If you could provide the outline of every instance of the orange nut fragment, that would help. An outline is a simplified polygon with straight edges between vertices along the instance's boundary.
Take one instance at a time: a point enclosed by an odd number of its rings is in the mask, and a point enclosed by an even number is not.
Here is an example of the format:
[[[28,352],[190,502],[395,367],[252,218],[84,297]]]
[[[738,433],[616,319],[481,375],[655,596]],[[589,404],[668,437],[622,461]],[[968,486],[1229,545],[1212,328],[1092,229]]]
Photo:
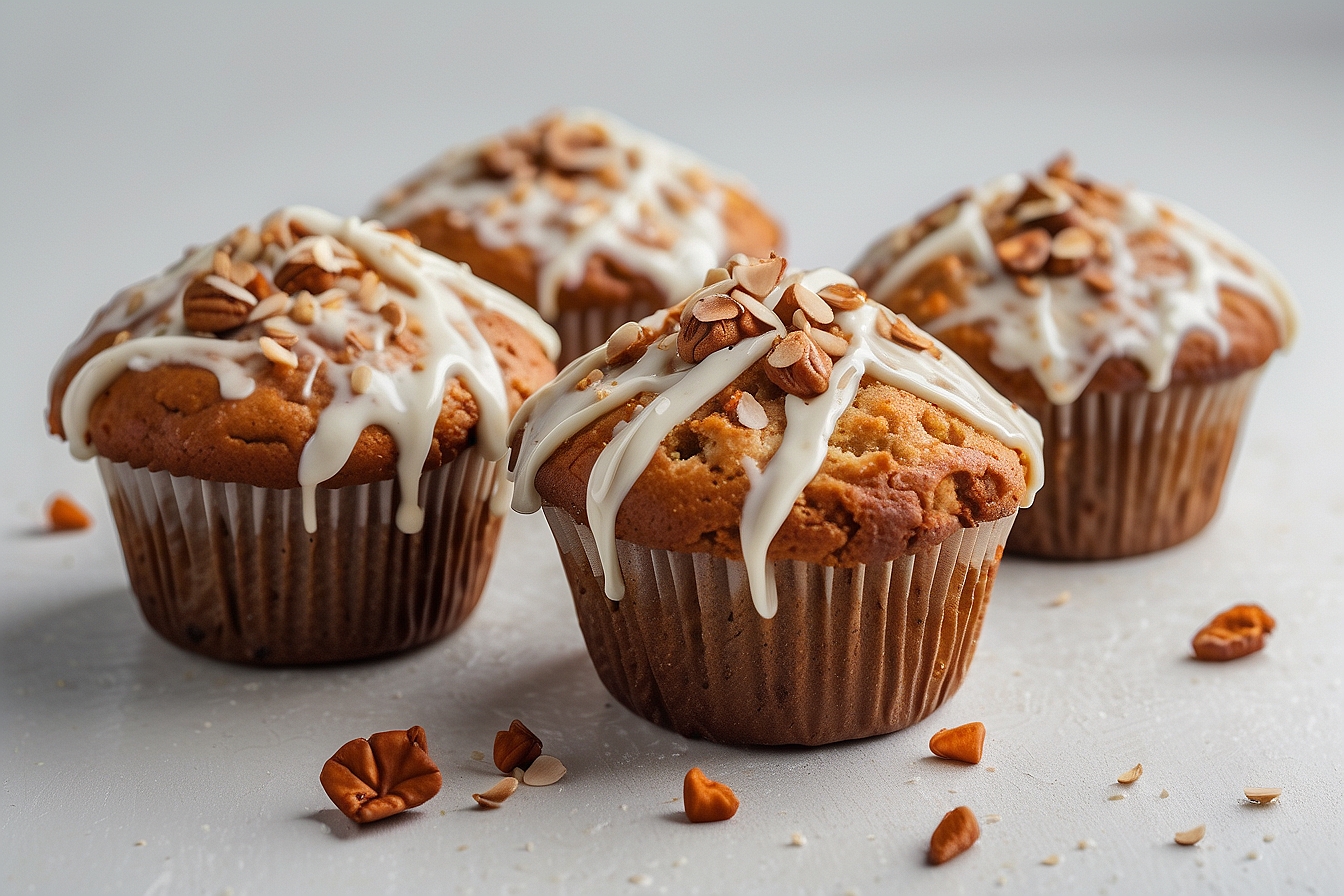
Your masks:
[[[739,801],[732,789],[728,785],[708,779],[699,767],[689,770],[684,779],[683,798],[686,815],[691,822],[700,823],[722,821],[733,817],[739,807]]]
[[[1196,658],[1205,661],[1226,661],[1242,657],[1260,650],[1264,645],[1264,635],[1273,631],[1276,624],[1274,618],[1256,604],[1236,605],[1219,614],[1193,637],[1192,646]]]
[[[498,731],[494,740],[493,757],[497,768],[504,773],[512,773],[515,768],[527,769],[542,753],[542,741],[519,720],[514,719],[507,731]]]
[[[359,823],[375,821],[423,804],[439,792],[443,777],[427,752],[426,733],[421,726],[408,729],[376,733],[367,739],[359,738],[346,743],[325,763],[320,776],[322,786],[335,805],[348,817]]]
[[[942,729],[933,735],[929,743],[929,748],[934,755],[947,759],[955,760],[975,765],[981,760],[986,731],[984,724],[980,722],[972,722],[950,729]]]
[[[47,518],[52,531],[70,531],[86,529],[92,525],[92,519],[88,512],[69,497],[58,494],[51,499],[47,507]]]
[[[930,864],[936,865],[944,863],[970,848],[979,839],[980,829],[977,821],[971,810],[964,805],[950,811],[945,815],[932,834],[927,857]]]

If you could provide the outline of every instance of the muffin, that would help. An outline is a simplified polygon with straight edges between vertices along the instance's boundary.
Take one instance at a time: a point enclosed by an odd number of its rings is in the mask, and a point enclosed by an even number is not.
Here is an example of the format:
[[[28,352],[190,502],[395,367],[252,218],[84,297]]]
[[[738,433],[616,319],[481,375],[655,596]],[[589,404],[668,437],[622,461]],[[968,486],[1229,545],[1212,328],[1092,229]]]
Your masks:
[[[556,112],[525,128],[450,151],[379,201],[370,216],[417,234],[426,248],[470,265],[472,271],[532,304],[561,334],[563,365],[606,339],[618,326],[673,303],[698,287],[704,272],[738,252],[763,255],[780,247],[781,229],[754,201],[752,188],[740,178],[713,168],[693,154],[595,109],[572,109]]]
[[[131,585],[150,625],[178,646],[217,658],[257,664],[322,663],[387,654],[439,638],[463,622],[480,598],[508,501],[501,465],[511,413],[555,372],[556,336],[528,305],[379,225],[294,206],[272,214],[258,232],[246,226],[114,297],[57,365],[51,381],[48,426],[79,458],[97,457],[122,542]]]
[[[1296,311],[1288,289],[1274,267],[1230,234],[1183,206],[1136,190],[1120,189],[1076,175],[1067,154],[1033,177],[1011,175],[960,195],[910,226],[899,228],[873,244],[854,267],[854,278],[875,298],[935,334],[1003,393],[1042,422],[1045,437],[1046,485],[1034,506],[1020,515],[1008,550],[1048,558],[1100,559],[1135,555],[1175,545],[1199,532],[1214,515],[1246,406],[1262,367],[1293,335]]]
[[[1041,477],[1037,423],[999,396],[960,359],[858,290],[849,277],[831,268],[785,275],[785,259],[736,257],[681,304],[625,326],[528,400],[513,423],[514,509],[544,510],[558,544],[583,633],[599,675],[609,691],[636,714],[686,735],[739,744],[820,744],[889,732],[918,722],[956,691],[971,660],[1006,536],[1019,506],[1029,503]]]

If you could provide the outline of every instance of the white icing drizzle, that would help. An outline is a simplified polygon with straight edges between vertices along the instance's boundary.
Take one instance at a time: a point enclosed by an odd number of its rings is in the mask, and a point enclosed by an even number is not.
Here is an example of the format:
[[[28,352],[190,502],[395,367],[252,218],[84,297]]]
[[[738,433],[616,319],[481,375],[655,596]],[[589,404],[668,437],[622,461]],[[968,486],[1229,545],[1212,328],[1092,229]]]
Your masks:
[[[1227,286],[1262,303],[1271,312],[1285,346],[1293,339],[1296,326],[1295,304],[1283,277],[1267,260],[1226,231],[1190,209],[1160,197],[1133,190],[1124,191],[1119,222],[1096,222],[1105,227],[1113,257],[1109,269],[1115,288],[1101,301],[1078,276],[1039,277],[1040,296],[1024,296],[1000,263],[983,220],[983,210],[1023,190],[1026,180],[1012,174],[982,187],[961,205],[954,219],[900,254],[887,236],[872,245],[854,267],[882,273],[869,292],[883,302],[928,264],[948,255],[960,255],[989,276],[987,282],[966,285],[966,305],[958,306],[926,324],[935,334],[961,324],[988,322],[993,336],[992,361],[1005,370],[1030,369],[1053,404],[1070,404],[1081,394],[1103,363],[1111,357],[1128,357],[1140,363],[1148,373],[1148,388],[1156,392],[1168,386],[1175,357],[1186,334],[1197,329],[1211,334],[1224,354],[1229,340],[1219,319],[1219,286]],[[1178,247],[1189,267],[1188,275],[1137,278],[1135,260],[1125,236],[1150,230],[1160,230]],[[1251,267],[1250,276],[1232,262],[1233,255]]]
[[[542,505],[534,484],[537,471],[560,445],[602,416],[646,392],[653,396],[613,437],[597,459],[587,484],[586,507],[602,566],[605,592],[610,599],[619,600],[625,591],[616,556],[615,518],[629,491],[670,431],[770,351],[785,329],[782,325],[711,354],[694,365],[679,357],[674,336],[661,336],[637,361],[613,368],[604,364],[606,347],[602,345],[570,364],[557,379],[529,398],[515,419],[512,430],[521,436],[511,475],[515,481],[514,509],[532,513]],[[1029,505],[1042,479],[1041,432],[1037,422],[997,393],[961,359],[945,349],[940,357],[901,345],[876,334],[876,318],[892,314],[871,301],[851,311],[836,311],[835,322],[850,338],[848,351],[835,362],[826,392],[810,400],[788,395],[785,402],[786,424],[782,442],[761,471],[751,459],[743,459],[750,483],[739,532],[754,606],[763,617],[772,618],[777,609],[773,565],[767,559],[768,548],[800,495],[822,465],[831,433],[866,375],[930,401],[1018,451],[1027,470],[1027,491],[1022,506]],[[834,284],[854,285],[853,279],[831,268],[787,275],[762,302],[773,310],[790,284],[798,283],[816,292]],[[669,311],[661,311],[641,323],[648,332],[661,333],[670,326]],[[601,370],[604,378],[593,383],[590,371]]]
[[[325,268],[352,266],[334,257],[320,238],[338,241],[381,278],[388,295],[419,321],[424,355],[412,366],[383,353],[391,327],[375,311],[363,309],[351,298],[319,307],[312,324],[290,327],[299,337],[292,349],[298,357],[313,356],[304,392],[308,396],[318,374],[334,388],[331,402],[320,412],[316,429],[302,450],[298,472],[307,531],[316,531],[315,489],[342,469],[365,427],[384,426],[397,445],[397,476],[402,500],[395,520],[400,530],[413,534],[423,526],[423,509],[417,505],[419,477],[431,444],[448,379],[460,378],[477,403],[476,448],[486,460],[498,460],[507,452],[508,398],[498,362],[473,322],[468,305],[506,315],[539,341],[553,359],[559,351],[558,337],[531,308],[499,288],[471,275],[463,266],[416,247],[376,225],[300,206],[277,211],[269,221],[287,228],[291,221],[310,234],[315,260]],[[74,455],[85,460],[96,452],[86,434],[92,402],[125,370],[143,371],[165,364],[192,365],[211,371],[218,379],[222,399],[244,399],[255,389],[254,375],[268,364],[255,337],[215,338],[190,332],[184,323],[181,296],[191,280],[210,268],[216,250],[229,246],[228,238],[193,252],[162,275],[119,293],[63,358],[54,377],[107,333],[127,330],[128,339],[93,356],[73,377],[62,400],[62,423]],[[336,361],[324,346],[340,345],[351,329],[367,333],[374,346],[346,364]],[[276,246],[255,261],[258,269],[270,277],[298,247],[285,254]],[[356,395],[350,376],[357,365],[373,368],[369,388]]]
[[[427,213],[445,209],[468,220],[482,244],[492,248],[525,245],[538,262],[537,301],[542,317],[556,320],[560,290],[581,283],[589,258],[598,252],[649,278],[670,301],[699,287],[704,271],[723,261],[728,253],[725,228],[720,215],[724,201],[722,183],[748,195],[751,191],[742,178],[711,166],[696,155],[603,112],[586,108],[560,110],[554,117],[565,127],[595,125],[605,131],[609,141],[600,156],[620,174],[619,184],[591,176],[574,178],[574,195],[562,197],[537,180],[516,196],[517,179],[481,176],[479,154],[497,138],[447,152],[416,177],[384,199],[374,214],[392,227],[399,227]],[[667,246],[651,245],[637,236],[651,220],[673,241]]]

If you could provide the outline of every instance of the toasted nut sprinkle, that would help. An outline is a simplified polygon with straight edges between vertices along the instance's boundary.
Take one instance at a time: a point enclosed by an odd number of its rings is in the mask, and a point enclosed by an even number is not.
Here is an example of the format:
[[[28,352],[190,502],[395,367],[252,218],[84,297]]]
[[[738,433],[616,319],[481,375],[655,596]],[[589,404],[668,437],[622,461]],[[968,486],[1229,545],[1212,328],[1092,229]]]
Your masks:
[[[391,332],[393,337],[400,335],[406,328],[408,319],[405,310],[400,303],[395,300],[390,300],[379,309],[378,313],[391,327]]]
[[[477,802],[478,806],[484,809],[497,809],[512,795],[516,792],[518,785],[518,780],[512,776],[502,778],[491,788],[481,793],[473,793],[472,798]]]
[[[214,253],[212,260],[212,268],[215,275],[225,279],[229,279],[231,271],[231,259],[227,252],[217,249]]]
[[[790,845],[797,847],[803,847],[807,845],[807,838],[800,832],[793,832],[790,839]]]
[[[745,392],[737,392],[736,396],[735,413],[740,424],[748,429],[759,430],[764,429],[768,424],[768,417],[763,407],[752,394]]]
[[[209,275],[204,278],[204,282],[230,297],[244,303],[248,306],[255,306],[258,302],[257,298],[244,288],[224,278],[214,275]]]
[[[809,328],[808,335],[820,348],[833,358],[840,358],[848,351],[849,343],[844,337],[818,328]]]
[[[1007,238],[995,245],[995,252],[1005,270],[1012,274],[1031,275],[1041,270],[1050,255],[1051,247],[1051,236],[1047,230],[1037,227]]]
[[[1179,832],[1174,835],[1174,839],[1177,844],[1185,846],[1195,845],[1202,840],[1206,832],[1206,826],[1202,824],[1188,830]]]
[[[855,310],[863,305],[867,297],[864,291],[856,287],[841,283],[837,283],[824,288],[817,293],[819,297],[836,310],[843,311]]]
[[[735,265],[732,272],[738,284],[758,299],[763,299],[775,288],[782,276],[786,265],[785,259],[772,254],[769,258]]]
[[[349,294],[338,288],[330,288],[314,298],[324,309],[331,310],[339,310],[349,298]]]
[[[1059,607],[1069,603],[1071,599],[1071,593],[1068,591],[1061,591],[1051,602],[1051,606]]]
[[[1164,799],[1168,798],[1170,794],[1168,790],[1164,788],[1159,794],[1159,798]]]
[[[1282,788],[1249,787],[1244,789],[1244,794],[1247,800],[1263,805],[1271,802],[1281,796],[1282,792]]]
[[[939,865],[966,851],[978,840],[980,833],[979,825],[972,811],[965,805],[949,811],[940,822],[931,836],[927,859],[930,864]]]
[[[770,366],[781,369],[789,367],[799,362],[806,353],[806,334],[792,334],[780,341],[767,357]]]
[[[542,741],[519,720],[515,719],[507,730],[497,732],[494,740],[493,757],[496,766],[501,772],[512,773],[516,768],[528,768],[542,753]]]
[[[742,311],[741,307],[727,295],[711,295],[700,300],[693,306],[692,313],[693,318],[702,322],[709,323],[725,320],[732,320],[738,317]]]
[[[1052,854],[1041,861],[1041,864],[1049,866],[1057,866],[1063,862],[1063,857],[1057,854]]]
[[[602,370],[598,369],[593,369],[583,378],[576,383],[575,388],[576,391],[583,391],[594,385],[602,381],[604,375]]]
[[[1035,298],[1043,294],[1044,290],[1044,284],[1040,278],[1036,277],[1021,275],[1017,275],[1014,279],[1014,283],[1019,292],[1029,297]]]
[[[273,340],[283,348],[291,349],[298,343],[299,335],[290,330],[284,328],[276,322],[267,322],[263,327],[265,335]]]
[[[259,342],[263,355],[272,362],[283,367],[298,368],[298,356],[292,351],[283,347],[273,338],[266,336],[261,336]]]
[[[1129,770],[1124,772],[1117,777],[1117,782],[1121,784],[1132,784],[1140,778],[1143,772],[1143,768],[1141,762]]]
[[[373,368],[362,364],[355,367],[351,373],[350,380],[352,391],[356,394],[364,394],[370,389],[373,383]]]
[[[890,339],[906,347],[929,353],[935,358],[941,358],[941,351],[930,337],[916,330],[901,317],[897,317],[890,320],[891,332]]]
[[[530,766],[526,771],[523,778],[523,783],[532,786],[546,786],[556,783],[566,774],[567,770],[560,760],[555,757],[547,755],[540,755]]]
[[[1082,275],[1083,282],[1093,291],[1102,294],[1109,293],[1115,290],[1114,281],[1110,274],[1101,268],[1088,268]]]
[[[605,348],[605,358],[608,365],[617,366],[637,361],[647,352],[648,344],[643,327],[638,322],[629,321],[617,328],[608,339]]]
[[[800,283],[789,285],[786,291],[791,293],[793,303],[813,321],[823,325],[830,324],[834,319],[834,313],[830,305],[820,298],[817,294]]]
[[[328,237],[323,236],[318,238],[311,246],[311,250],[313,261],[317,266],[328,272],[339,273],[343,268],[337,261],[330,241]]]
[[[247,318],[248,323],[262,320],[287,313],[291,305],[291,298],[283,292],[278,292],[262,300],[252,309]]]
[[[1121,793],[1117,793],[1109,795],[1107,798],[1108,801],[1120,801],[1125,799],[1125,795]]]
[[[477,750],[473,750],[470,754],[470,758],[475,761],[482,761],[486,758],[484,752]]]
[[[92,519],[88,512],[72,499],[64,495],[56,495],[50,501],[47,507],[47,518],[49,526],[52,531],[74,531],[89,528],[92,524]]]
[[[1205,661],[1226,661],[1246,656],[1263,648],[1265,635],[1273,631],[1276,624],[1274,618],[1256,604],[1242,604],[1230,608],[1219,614],[1193,637],[1192,646],[1196,658]]]
[[[950,729],[942,729],[933,735],[929,743],[929,750],[938,757],[964,762],[970,764],[978,764],[981,760],[986,731],[984,724],[980,722],[972,722]]]
[[[694,823],[704,823],[722,821],[732,818],[738,810],[740,803],[734,792],[728,785],[707,778],[699,767],[694,767],[687,772],[683,784],[683,798],[684,810],[689,820]]]
[[[316,320],[317,306],[310,292],[302,291],[295,296],[293,305],[290,311],[290,317],[297,323],[304,325],[311,325]]]
[[[122,344],[129,340],[131,336],[130,330],[122,330],[117,332],[113,339],[112,344],[114,347]]]
[[[703,282],[702,287],[708,287],[730,279],[728,271],[723,267],[709,269],[706,274]]]
[[[1057,259],[1066,260],[1077,260],[1089,258],[1094,252],[1096,247],[1096,242],[1089,232],[1078,226],[1071,226],[1065,228],[1055,235],[1051,244],[1050,254]]]

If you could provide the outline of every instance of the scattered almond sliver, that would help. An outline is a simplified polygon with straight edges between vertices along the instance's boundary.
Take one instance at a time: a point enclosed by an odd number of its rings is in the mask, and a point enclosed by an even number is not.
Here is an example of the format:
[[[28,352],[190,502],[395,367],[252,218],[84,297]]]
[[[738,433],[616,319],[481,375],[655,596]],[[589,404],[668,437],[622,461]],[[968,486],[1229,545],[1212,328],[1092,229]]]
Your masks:
[[[504,777],[488,790],[481,793],[473,793],[472,797],[482,809],[497,809],[517,790],[518,782],[515,777]]]
[[[1143,773],[1143,768],[1140,762],[1131,769],[1119,775],[1117,779],[1117,783],[1129,785],[1133,783],[1139,779]]]
[[[1206,825],[1199,825],[1188,830],[1179,832],[1174,835],[1174,839],[1177,844],[1185,846],[1190,846],[1199,843],[1205,835],[1206,831]]]
[[[1263,805],[1271,802],[1277,798],[1282,794],[1282,788],[1249,787],[1244,789],[1244,794],[1247,800]]]
[[[546,786],[556,783],[566,774],[567,770],[563,764],[557,758],[547,755],[542,755],[536,759],[524,773],[522,782],[530,786]]]

